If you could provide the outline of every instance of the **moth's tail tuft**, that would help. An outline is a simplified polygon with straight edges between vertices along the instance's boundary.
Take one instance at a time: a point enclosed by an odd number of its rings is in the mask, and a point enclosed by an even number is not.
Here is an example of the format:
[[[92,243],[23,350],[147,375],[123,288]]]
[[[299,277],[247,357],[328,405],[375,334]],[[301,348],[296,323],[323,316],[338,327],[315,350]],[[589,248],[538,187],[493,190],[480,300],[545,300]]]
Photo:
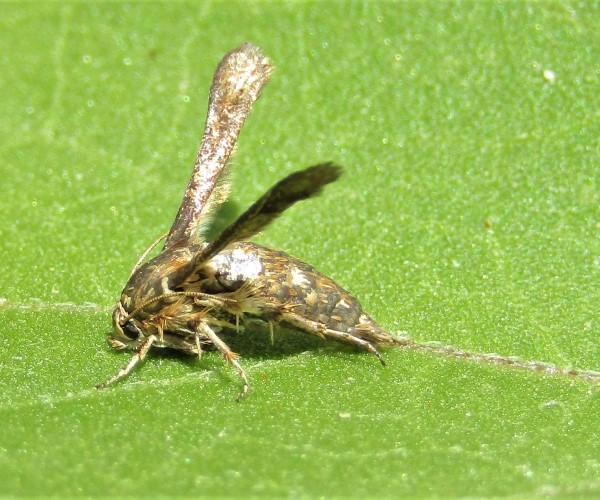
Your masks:
[[[386,346],[403,345],[404,340],[400,339],[396,337],[380,326],[369,316],[367,314],[363,313],[360,317],[357,325],[353,328],[351,333],[355,336],[367,341],[377,346]]]

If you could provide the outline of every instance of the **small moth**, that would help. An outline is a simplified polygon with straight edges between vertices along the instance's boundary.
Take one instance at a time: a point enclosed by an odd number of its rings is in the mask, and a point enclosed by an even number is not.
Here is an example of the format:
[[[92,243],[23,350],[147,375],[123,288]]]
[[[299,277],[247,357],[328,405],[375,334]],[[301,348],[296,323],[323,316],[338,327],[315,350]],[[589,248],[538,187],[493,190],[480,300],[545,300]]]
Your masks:
[[[109,337],[110,346],[118,349],[133,348],[134,354],[126,366],[98,387],[102,388],[128,375],[153,347],[167,347],[200,357],[205,347],[214,346],[235,368],[243,383],[238,400],[247,394],[249,386],[248,378],[238,358],[221,338],[220,332],[230,330],[239,331],[246,319],[261,320],[272,333],[277,325],[352,344],[371,352],[384,364],[377,346],[394,344],[398,341],[366,314],[356,299],[332,280],[309,265],[279,251],[246,241],[264,228],[295,202],[318,195],[324,186],[336,180],[341,174],[341,168],[331,163],[324,163],[293,173],[274,185],[234,222],[210,242],[203,241],[202,230],[214,209],[227,198],[228,186],[219,180],[247,115],[270,76],[273,67],[257,46],[247,43],[225,56],[217,68],[210,91],[206,125],[191,177],[178,213],[159,254],[145,263],[145,258],[159,240],[144,253],[134,268],[113,313],[114,330]]]
[[[249,380],[237,356],[220,337],[222,332],[242,330],[246,321],[262,323],[272,333],[279,326],[354,345],[370,352],[385,364],[378,347],[395,345],[459,358],[505,365],[553,374],[570,375],[596,381],[600,380],[600,374],[494,354],[478,354],[439,344],[395,337],[377,324],[351,294],[309,265],[283,252],[246,241],[262,230],[295,202],[318,195],[324,186],[337,180],[341,174],[341,168],[331,163],[322,163],[291,174],[277,183],[210,242],[206,242],[202,232],[215,208],[227,199],[230,186],[220,178],[247,116],[273,70],[270,62],[255,45],[246,43],[225,56],[216,69],[210,92],[206,125],[191,177],[171,230],[147,249],[134,267],[112,315],[114,330],[109,336],[109,344],[116,349],[133,349],[133,355],[125,366],[96,388],[103,388],[127,376],[153,347],[176,349],[200,357],[207,346],[218,349],[226,361],[233,365],[242,381],[238,401],[249,392]],[[146,261],[148,254],[164,239],[164,247],[156,257]]]

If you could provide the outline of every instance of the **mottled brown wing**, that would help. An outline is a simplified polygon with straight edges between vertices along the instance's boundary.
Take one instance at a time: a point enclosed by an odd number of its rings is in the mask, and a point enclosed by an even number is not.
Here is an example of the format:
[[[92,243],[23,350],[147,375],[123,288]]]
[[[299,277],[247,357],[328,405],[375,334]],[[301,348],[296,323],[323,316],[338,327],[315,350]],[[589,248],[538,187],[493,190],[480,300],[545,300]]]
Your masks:
[[[193,259],[191,263],[192,268],[213,257],[231,243],[247,239],[259,232],[279,216],[284,211],[296,202],[319,194],[325,185],[338,179],[342,172],[342,167],[330,163],[326,163],[310,167],[304,170],[290,174],[272,187],[235,221],[225,229],[197,255]]]
[[[233,150],[238,136],[250,109],[268,80],[272,70],[270,62],[255,45],[246,43],[225,56],[216,70],[210,91],[208,111],[204,133],[197,155],[192,175],[177,215],[166,239],[165,248],[192,244],[199,240],[202,219],[207,216],[212,208],[225,201],[228,191],[226,187],[216,189],[219,177]]]

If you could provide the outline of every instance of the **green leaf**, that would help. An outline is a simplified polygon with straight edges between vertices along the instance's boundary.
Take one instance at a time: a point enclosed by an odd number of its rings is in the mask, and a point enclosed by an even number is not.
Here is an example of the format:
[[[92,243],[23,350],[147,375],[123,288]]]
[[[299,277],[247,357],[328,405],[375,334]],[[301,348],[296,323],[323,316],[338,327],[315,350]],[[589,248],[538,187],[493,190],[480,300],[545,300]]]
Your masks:
[[[595,2],[255,2],[195,3],[4,3],[0,20],[2,113],[0,117],[0,238],[3,262],[0,274],[0,388],[0,495],[62,496],[155,495],[360,497],[600,494],[599,395],[596,383],[398,349],[386,351],[387,368],[366,353],[299,335],[277,335],[273,346],[267,336],[251,333],[225,339],[240,353],[253,385],[246,401],[234,403],[241,382],[215,352],[199,360],[157,351],[125,381],[100,392],[93,388],[128,361],[128,354],[111,350],[105,342],[111,311],[138,255],[172,223],[189,175],[201,131],[212,72],[223,55],[247,39],[262,47],[276,65],[276,72],[246,123],[232,167],[233,192],[225,214],[233,218],[286,173],[330,159],[345,166],[345,176],[318,198],[295,206],[256,240],[306,260],[350,290],[382,325],[422,341],[436,341],[474,352],[515,355],[525,360],[590,370],[600,369],[600,196],[599,151],[600,10]]]

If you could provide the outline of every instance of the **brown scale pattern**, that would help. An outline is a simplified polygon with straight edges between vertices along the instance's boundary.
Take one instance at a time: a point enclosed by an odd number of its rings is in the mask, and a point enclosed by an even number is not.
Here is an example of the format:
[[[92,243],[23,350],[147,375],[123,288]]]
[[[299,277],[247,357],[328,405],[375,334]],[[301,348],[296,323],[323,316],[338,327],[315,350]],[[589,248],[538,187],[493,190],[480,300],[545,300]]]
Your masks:
[[[224,270],[233,268],[238,269],[243,268],[243,263],[236,257],[241,254],[254,256],[262,265],[262,276],[253,298],[262,300],[265,306],[261,313],[268,317],[270,311],[281,311],[279,319],[285,322],[289,313],[317,322],[327,328],[348,333],[376,343],[387,344],[395,343],[394,337],[377,325],[363,310],[359,302],[348,292],[338,285],[330,278],[322,274],[311,266],[283,252],[249,242],[239,242],[220,253],[220,259],[225,259],[230,265],[220,267],[214,275],[214,280],[218,281],[222,286],[230,284],[231,288],[222,290],[229,292],[236,290],[253,278],[249,276],[243,282],[238,275],[233,276]]]

